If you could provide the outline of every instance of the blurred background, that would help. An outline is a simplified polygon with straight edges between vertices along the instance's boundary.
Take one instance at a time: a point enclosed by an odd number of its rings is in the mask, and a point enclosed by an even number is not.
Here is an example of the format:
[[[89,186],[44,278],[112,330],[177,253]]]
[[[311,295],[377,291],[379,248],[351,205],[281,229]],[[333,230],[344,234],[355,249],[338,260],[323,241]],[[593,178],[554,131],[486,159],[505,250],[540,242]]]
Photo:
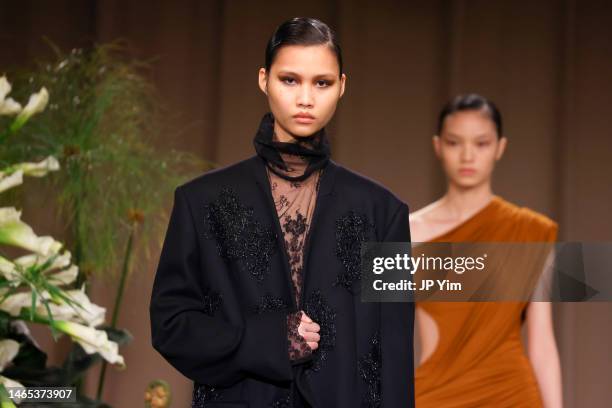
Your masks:
[[[494,191],[510,201],[533,208],[556,220],[560,226],[559,241],[612,241],[612,133],[609,126],[612,115],[612,1],[542,0],[530,2],[471,0],[439,1],[342,0],[280,1],[194,0],[168,1],[0,0],[0,75],[50,55],[46,37],[64,50],[86,47],[123,39],[132,57],[149,62],[151,68],[146,74],[159,90],[172,115],[169,119],[178,130],[160,142],[165,146],[187,150],[221,166],[253,155],[252,137],[268,105],[257,85],[257,71],[263,64],[265,44],[276,26],[292,16],[311,16],[323,20],[337,31],[343,51],[348,86],[330,128],[333,159],[388,186],[415,210],[438,198],[444,190],[444,178],[430,147],[438,112],[448,99],[459,93],[477,92],[495,101],[502,113],[509,146],[495,173]],[[562,363],[566,407],[607,407],[612,396],[608,382],[612,366],[612,307],[609,303],[589,304],[555,304],[555,323]],[[172,385],[175,406],[188,406],[191,396],[191,382],[179,375],[150,346],[148,304],[159,248],[155,248],[147,266],[130,276],[119,326],[130,330],[135,340],[121,349],[128,367],[125,371],[108,370],[104,400],[117,407],[142,407],[143,393],[150,380],[161,377]],[[112,303],[104,282],[94,282],[93,300],[106,307]],[[41,333],[52,361],[61,361],[62,343],[55,345]],[[93,369],[85,385],[94,393],[98,373]],[[45,230],[45,220],[40,220],[39,229]]]

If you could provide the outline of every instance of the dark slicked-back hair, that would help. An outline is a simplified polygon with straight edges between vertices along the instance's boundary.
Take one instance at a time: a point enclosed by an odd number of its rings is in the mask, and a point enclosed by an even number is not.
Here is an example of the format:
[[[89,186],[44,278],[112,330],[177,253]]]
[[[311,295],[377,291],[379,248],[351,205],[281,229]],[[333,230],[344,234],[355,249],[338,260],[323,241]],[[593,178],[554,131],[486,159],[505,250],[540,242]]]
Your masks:
[[[280,48],[287,45],[314,45],[327,44],[337,57],[340,75],[343,73],[343,69],[341,49],[334,32],[330,27],[318,19],[303,17],[296,17],[282,23],[276,29],[267,44],[265,54],[265,66],[266,72],[269,72],[272,64]]]
[[[498,109],[494,103],[481,95],[471,93],[473,94],[459,95],[445,105],[439,115],[437,133],[439,136],[443,128],[446,117],[456,112],[465,111],[481,111],[491,119],[495,125],[498,139],[499,138],[503,137],[502,118]]]

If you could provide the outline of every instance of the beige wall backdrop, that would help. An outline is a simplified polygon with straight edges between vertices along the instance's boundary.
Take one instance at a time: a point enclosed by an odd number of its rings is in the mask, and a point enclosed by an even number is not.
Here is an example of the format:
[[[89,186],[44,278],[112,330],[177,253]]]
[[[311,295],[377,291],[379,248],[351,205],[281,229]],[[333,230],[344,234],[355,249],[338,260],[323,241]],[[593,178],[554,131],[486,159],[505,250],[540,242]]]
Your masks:
[[[177,116],[177,133],[169,136],[166,145],[188,149],[223,166],[253,154],[251,139],[267,104],[257,85],[257,69],[262,65],[265,43],[276,26],[286,19],[297,15],[318,17],[335,28],[340,36],[348,78],[347,91],[329,128],[335,160],[390,187],[415,210],[438,197],[444,189],[444,180],[430,147],[438,111],[447,99],[458,93],[479,92],[497,102],[503,114],[510,147],[495,173],[495,192],[512,201],[547,214],[560,223],[560,240],[612,241],[612,173],[610,120],[612,116],[612,1],[543,0],[530,2],[473,0],[437,1],[346,0],[297,2],[283,1],[140,1],[132,0],[68,1],[0,0],[0,72],[31,63],[34,58],[50,54],[42,39],[43,34],[66,49],[121,38],[127,40],[135,57],[154,61],[150,75]],[[557,330],[563,367],[565,400],[568,407],[605,407],[610,401],[609,375],[612,369],[612,308],[610,304],[555,304]],[[172,369],[150,346],[148,312],[149,298],[157,257],[145,268],[136,272],[131,280],[119,324],[134,333],[135,341],[123,349],[129,368],[125,372],[110,371],[104,399],[118,407],[141,407],[143,391],[149,379],[164,378],[170,381],[175,392],[175,407],[188,405],[192,385]],[[110,306],[111,283],[96,282],[96,301]],[[92,391],[97,376],[93,373],[88,384]]]

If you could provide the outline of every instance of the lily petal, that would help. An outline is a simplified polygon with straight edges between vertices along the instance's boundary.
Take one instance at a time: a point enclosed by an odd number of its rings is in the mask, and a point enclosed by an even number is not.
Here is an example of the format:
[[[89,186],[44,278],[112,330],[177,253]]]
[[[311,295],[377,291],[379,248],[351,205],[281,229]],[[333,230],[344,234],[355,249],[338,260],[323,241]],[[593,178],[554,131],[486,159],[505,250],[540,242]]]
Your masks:
[[[7,94],[8,95],[9,94],[12,88],[6,77],[7,76],[4,76],[0,77],[0,101],[4,100]]]
[[[7,176],[0,176],[0,192],[2,192],[23,183],[23,170],[18,170],[13,173]]]
[[[10,339],[4,339],[0,341],[0,372],[4,370],[9,363],[13,360],[18,353],[19,349],[19,344],[17,341]]]
[[[31,227],[20,220],[21,212],[12,207],[0,208],[0,244],[4,244],[16,246],[24,248],[45,256],[58,252],[63,245],[49,236],[37,236],[34,232]]]
[[[48,172],[52,171],[56,171],[60,168],[58,160],[53,156],[49,156],[43,160],[39,162],[35,163],[30,162],[20,163],[12,167],[18,170],[22,170],[25,175],[36,177],[40,177],[45,176]]]
[[[14,115],[19,113],[22,109],[21,105],[17,102],[11,98],[6,98],[8,99],[4,99],[0,100],[0,115]]]
[[[19,120],[26,120],[35,114],[42,112],[46,108],[49,98],[49,94],[46,88],[42,87],[39,92],[31,95],[27,104],[19,114],[18,117]]]
[[[118,352],[118,343],[109,340],[106,332],[102,330],[98,330],[94,328],[67,321],[58,320],[53,322],[53,326],[60,331],[69,335],[74,340],[78,342],[88,354],[98,353],[111,364],[117,364],[125,368],[125,363],[123,357]]]

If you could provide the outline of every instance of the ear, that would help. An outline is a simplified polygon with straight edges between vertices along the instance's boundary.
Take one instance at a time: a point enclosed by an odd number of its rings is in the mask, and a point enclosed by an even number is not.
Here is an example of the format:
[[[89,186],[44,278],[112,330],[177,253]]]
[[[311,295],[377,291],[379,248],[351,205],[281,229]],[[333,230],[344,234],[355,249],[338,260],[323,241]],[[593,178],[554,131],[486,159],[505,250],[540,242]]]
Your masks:
[[[499,140],[496,155],[496,161],[500,160],[502,157],[505,151],[507,144],[507,138],[503,135]]]
[[[267,86],[268,76],[265,68],[260,68],[259,70],[258,77],[258,81],[259,87],[263,93],[267,95]]]
[[[344,73],[343,73],[340,80],[341,82],[340,96],[338,97],[342,98],[343,94],[344,94],[347,77]]]
[[[440,158],[441,154],[440,149],[441,151],[441,141],[440,136],[438,136],[437,134],[432,137],[432,143],[435,155],[436,155],[436,157]]]

